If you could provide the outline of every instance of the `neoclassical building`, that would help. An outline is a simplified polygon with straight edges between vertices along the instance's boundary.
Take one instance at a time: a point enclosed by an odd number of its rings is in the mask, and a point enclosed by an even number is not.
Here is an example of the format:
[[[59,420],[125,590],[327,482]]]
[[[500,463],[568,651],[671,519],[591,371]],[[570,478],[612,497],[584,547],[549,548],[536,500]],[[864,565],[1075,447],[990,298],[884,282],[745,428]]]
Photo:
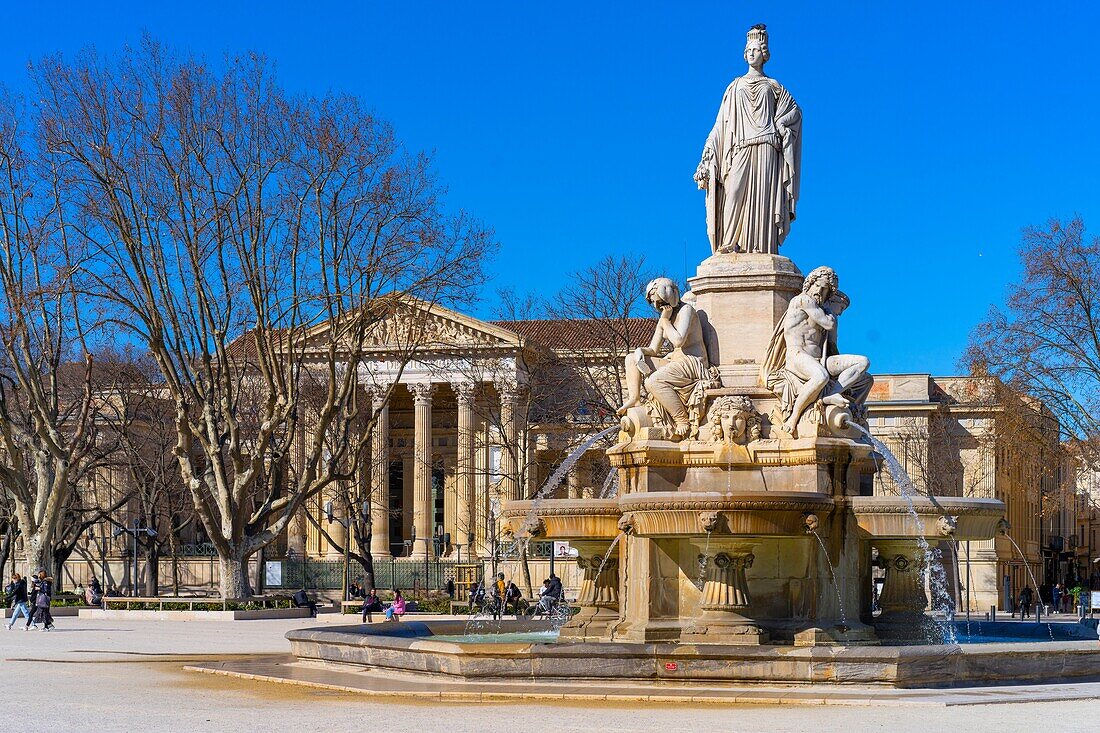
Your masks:
[[[491,555],[500,501],[530,496],[539,490],[565,457],[589,437],[618,423],[608,405],[617,398],[621,352],[648,342],[653,330],[649,319],[627,319],[614,323],[563,320],[483,321],[433,305],[426,317],[435,321],[434,331],[445,334],[400,370],[385,345],[368,355],[360,376],[378,415],[370,459],[359,466],[359,479],[371,501],[372,541],[370,550],[373,558],[443,556],[454,560]],[[603,451],[609,443],[599,441],[587,448],[553,491],[569,496],[589,496],[604,489],[610,473]],[[339,523],[332,526],[334,545],[325,539],[316,522],[302,516],[291,523],[285,543],[292,556],[337,557],[345,534]],[[316,517],[338,487],[314,500],[306,509]]]

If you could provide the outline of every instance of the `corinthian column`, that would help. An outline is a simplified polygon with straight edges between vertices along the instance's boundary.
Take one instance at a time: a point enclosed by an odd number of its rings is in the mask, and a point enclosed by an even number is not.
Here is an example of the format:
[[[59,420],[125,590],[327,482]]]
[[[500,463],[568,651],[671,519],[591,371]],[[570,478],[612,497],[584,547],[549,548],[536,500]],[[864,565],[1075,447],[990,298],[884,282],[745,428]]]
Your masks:
[[[521,500],[525,498],[525,487],[522,477],[526,453],[521,439],[524,431],[525,416],[523,412],[523,398],[524,387],[512,381],[497,382],[497,389],[500,395],[500,403],[502,446],[500,469],[502,477],[502,486],[501,495],[506,499]]]
[[[429,383],[413,383],[408,386],[414,397],[414,492],[413,523],[416,535],[416,540],[412,555],[422,557],[428,554],[432,536],[433,513],[431,476],[432,460],[432,433],[431,429],[432,409],[432,397],[435,387]]]
[[[458,412],[457,419],[457,445],[456,490],[458,502],[457,528],[460,536],[451,539],[455,545],[467,545],[467,536],[475,531],[476,513],[475,479],[474,475],[476,442],[475,429],[475,408],[476,384],[463,381],[452,385],[456,395]]]
[[[382,387],[377,387],[372,393],[372,409],[377,417],[372,435],[370,463],[371,552],[373,558],[385,558],[391,555],[389,517],[390,503],[389,480],[389,425],[388,402],[384,400],[386,390]]]

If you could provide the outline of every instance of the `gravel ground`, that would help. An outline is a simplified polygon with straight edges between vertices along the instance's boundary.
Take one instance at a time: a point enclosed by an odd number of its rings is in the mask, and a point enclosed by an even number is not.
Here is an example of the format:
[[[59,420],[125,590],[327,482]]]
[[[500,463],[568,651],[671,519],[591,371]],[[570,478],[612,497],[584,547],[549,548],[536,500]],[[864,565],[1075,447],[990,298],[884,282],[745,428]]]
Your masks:
[[[640,731],[810,731],[814,733],[876,731],[933,733],[955,728],[1006,733],[1037,730],[1054,720],[1073,721],[1077,730],[1100,729],[1100,701],[985,705],[947,708],[885,704],[860,707],[808,706],[630,706],[563,704],[497,704],[384,702],[353,695],[184,672],[181,668],[189,662],[247,654],[279,654],[289,650],[282,634],[292,628],[317,624],[315,620],[231,622],[121,622],[59,619],[57,631],[0,631],[0,685],[5,699],[27,714],[22,730],[54,732],[85,724],[98,731],[172,730],[177,731],[299,731],[322,729],[353,730],[365,724],[386,730],[469,732],[499,729],[548,730],[558,733],[613,730],[617,733]]]

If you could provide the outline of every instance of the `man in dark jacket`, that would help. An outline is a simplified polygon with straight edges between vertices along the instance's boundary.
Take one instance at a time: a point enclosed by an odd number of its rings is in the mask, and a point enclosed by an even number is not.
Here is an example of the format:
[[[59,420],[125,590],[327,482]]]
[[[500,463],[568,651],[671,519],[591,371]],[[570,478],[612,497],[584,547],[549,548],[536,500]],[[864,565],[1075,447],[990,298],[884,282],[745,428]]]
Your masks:
[[[557,601],[561,601],[563,598],[563,586],[559,577],[552,573],[549,575],[550,587],[550,595]]]
[[[14,626],[16,620],[22,615],[26,617],[29,621],[31,617],[31,612],[28,604],[27,581],[17,573],[11,576],[11,581],[5,590],[10,606],[13,610],[13,614],[7,626],[9,630]]]
[[[26,629],[30,629],[36,618],[43,620],[45,632],[51,630],[54,626],[50,607],[52,600],[52,578],[47,577],[45,570],[41,570],[35,582],[31,594],[33,599],[31,615],[28,620]]]
[[[1033,591],[1029,586],[1025,585],[1024,589],[1020,592],[1019,599],[1021,611],[1021,620],[1030,617],[1033,598]]]
[[[304,588],[295,593],[292,598],[296,608],[300,608],[305,607],[309,609],[311,617],[316,617],[317,613],[317,604],[309,598]]]

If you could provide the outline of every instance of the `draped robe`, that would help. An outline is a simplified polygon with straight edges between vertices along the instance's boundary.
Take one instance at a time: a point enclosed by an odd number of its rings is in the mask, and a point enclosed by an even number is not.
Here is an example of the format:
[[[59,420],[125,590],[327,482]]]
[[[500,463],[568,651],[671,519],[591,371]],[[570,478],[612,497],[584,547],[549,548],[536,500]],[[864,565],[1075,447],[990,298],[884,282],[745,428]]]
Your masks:
[[[799,192],[801,148],[801,111],[787,90],[773,79],[760,75],[748,75],[735,79],[726,90],[713,128],[705,144],[701,166],[708,176],[706,203],[708,234],[713,252],[759,252],[777,254],[794,218]]]

